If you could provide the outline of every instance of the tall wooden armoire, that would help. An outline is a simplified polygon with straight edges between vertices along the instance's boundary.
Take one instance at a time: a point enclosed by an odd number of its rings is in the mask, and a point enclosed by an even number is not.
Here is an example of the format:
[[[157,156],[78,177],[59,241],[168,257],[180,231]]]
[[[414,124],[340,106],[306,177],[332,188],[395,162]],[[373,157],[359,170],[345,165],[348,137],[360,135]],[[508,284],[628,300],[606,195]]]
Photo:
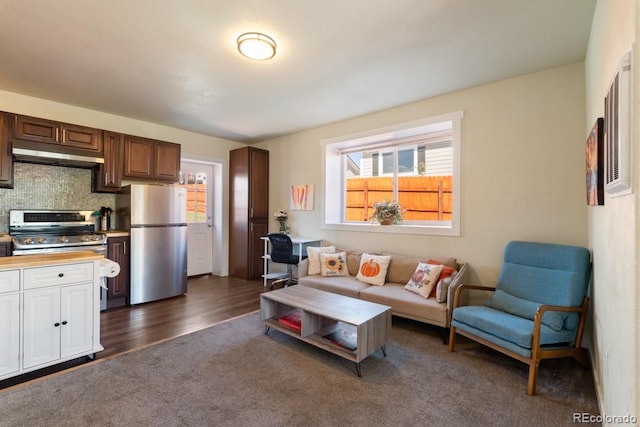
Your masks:
[[[246,279],[259,278],[263,271],[263,242],[260,237],[268,235],[269,213],[269,151],[251,147],[244,147],[230,152],[230,169],[229,254],[229,275]]]

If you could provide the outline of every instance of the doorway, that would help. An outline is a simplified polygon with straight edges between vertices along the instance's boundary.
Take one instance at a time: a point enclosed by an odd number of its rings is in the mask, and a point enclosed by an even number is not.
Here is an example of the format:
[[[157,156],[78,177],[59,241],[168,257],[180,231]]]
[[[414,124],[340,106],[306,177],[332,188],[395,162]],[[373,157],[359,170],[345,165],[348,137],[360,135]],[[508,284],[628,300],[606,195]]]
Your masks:
[[[221,182],[222,178],[222,165],[209,162],[184,159],[181,163],[181,182],[187,189],[187,223],[188,245],[187,274],[191,276],[210,274],[222,275],[221,266],[214,261],[220,257],[222,238],[221,234],[222,208]]]

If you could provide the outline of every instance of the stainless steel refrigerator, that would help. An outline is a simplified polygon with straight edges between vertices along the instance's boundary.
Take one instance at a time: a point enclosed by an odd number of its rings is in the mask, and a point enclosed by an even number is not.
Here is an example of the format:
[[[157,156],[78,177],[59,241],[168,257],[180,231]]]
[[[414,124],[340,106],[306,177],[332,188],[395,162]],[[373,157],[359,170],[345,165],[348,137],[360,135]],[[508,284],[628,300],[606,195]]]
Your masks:
[[[132,305],[163,299],[187,293],[187,258],[186,189],[180,186],[133,184],[124,187],[116,196],[116,203],[118,228],[128,230],[130,234],[130,301]]]

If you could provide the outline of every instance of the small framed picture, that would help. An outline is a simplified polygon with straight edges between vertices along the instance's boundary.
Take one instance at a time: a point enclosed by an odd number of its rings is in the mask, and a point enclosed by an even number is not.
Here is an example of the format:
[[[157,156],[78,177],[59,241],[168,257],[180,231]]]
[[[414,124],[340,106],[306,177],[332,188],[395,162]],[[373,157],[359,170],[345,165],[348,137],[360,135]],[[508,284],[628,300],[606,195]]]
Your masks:
[[[587,200],[587,205],[604,205],[604,155],[603,136],[604,118],[598,118],[591,131],[587,139],[585,147],[586,161],[586,178]]]

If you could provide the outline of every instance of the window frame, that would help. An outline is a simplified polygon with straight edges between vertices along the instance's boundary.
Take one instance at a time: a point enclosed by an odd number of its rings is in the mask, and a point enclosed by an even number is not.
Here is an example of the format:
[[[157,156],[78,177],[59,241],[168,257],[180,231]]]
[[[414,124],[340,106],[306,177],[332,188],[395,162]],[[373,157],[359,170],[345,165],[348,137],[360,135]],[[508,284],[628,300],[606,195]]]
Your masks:
[[[322,174],[321,187],[321,229],[326,230],[371,232],[376,233],[411,234],[417,234],[447,236],[460,236],[461,222],[461,190],[462,186],[461,161],[461,123],[463,116],[463,111],[454,112],[358,133],[327,139],[321,141]],[[451,122],[452,142],[452,172],[453,180],[452,199],[453,211],[450,225],[444,225],[440,222],[408,223],[382,227],[375,224],[344,222],[342,213],[345,201],[344,180],[342,172],[342,150],[359,148],[368,149],[375,149],[375,144],[385,141],[387,146],[390,140],[401,140],[431,132],[442,130],[442,123]],[[327,192],[327,188],[339,188],[340,191]]]

